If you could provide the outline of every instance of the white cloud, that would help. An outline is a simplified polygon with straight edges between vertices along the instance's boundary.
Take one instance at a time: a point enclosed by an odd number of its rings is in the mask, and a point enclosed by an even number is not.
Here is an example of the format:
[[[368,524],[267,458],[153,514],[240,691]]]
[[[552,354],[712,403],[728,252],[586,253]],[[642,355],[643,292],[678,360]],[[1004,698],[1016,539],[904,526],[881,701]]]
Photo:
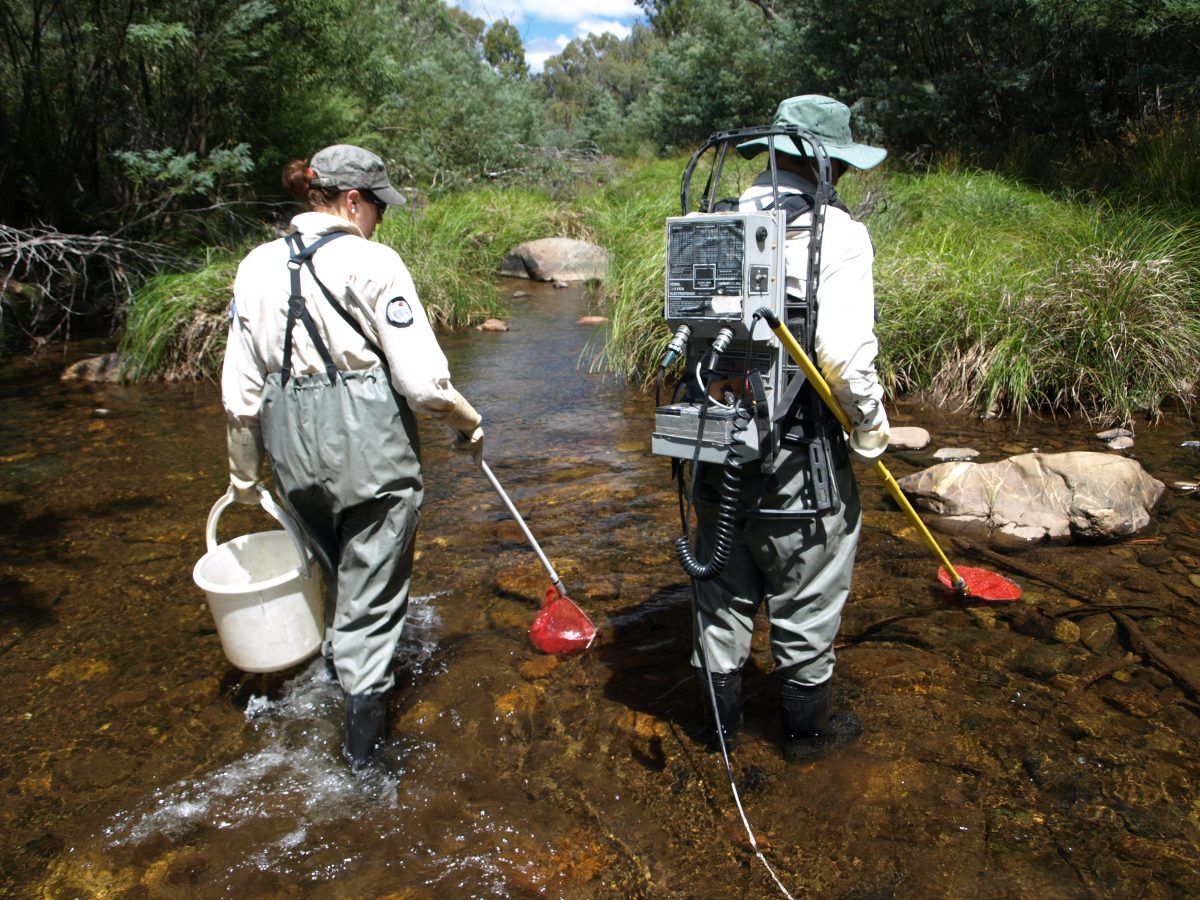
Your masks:
[[[643,13],[634,0],[451,0],[452,4],[489,23],[498,19],[506,18],[516,26],[530,20],[572,24],[578,29],[580,23],[589,19],[600,18],[613,21],[637,18]]]
[[[562,51],[568,42],[592,34],[611,33],[622,39],[631,35],[633,21],[641,17],[642,12],[634,0],[448,0],[454,5],[489,24],[500,19],[506,19],[517,28],[524,41],[525,59],[532,72],[542,72],[546,60]]]
[[[578,36],[582,37],[591,34],[597,34],[610,33],[621,39],[628,37],[632,32],[632,27],[619,21],[599,19],[586,19],[576,23],[575,28]]]
[[[532,72],[537,73],[542,72],[546,61],[551,57],[560,54],[570,40],[566,35],[560,35],[552,40],[541,38],[529,41],[525,46],[525,59]]]
[[[577,23],[594,16],[615,20],[633,18],[640,15],[641,11],[634,0],[574,0],[567,2],[560,0],[505,0],[513,3],[532,18],[568,23]]]

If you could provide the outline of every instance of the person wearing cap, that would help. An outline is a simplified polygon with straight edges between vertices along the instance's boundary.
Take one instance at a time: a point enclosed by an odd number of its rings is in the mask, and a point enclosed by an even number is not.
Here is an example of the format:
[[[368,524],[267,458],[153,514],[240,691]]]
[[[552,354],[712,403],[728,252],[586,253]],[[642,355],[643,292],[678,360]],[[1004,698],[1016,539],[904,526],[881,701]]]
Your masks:
[[[308,161],[293,160],[282,170],[285,190],[306,199],[309,210],[294,216],[285,237],[254,248],[241,263],[236,276],[220,389],[227,416],[231,488],[239,502],[257,503],[264,449],[285,505],[298,520],[323,569],[327,593],[325,638],[321,651],[345,694],[344,754],[353,769],[368,763],[384,733],[385,696],[394,683],[390,668],[407,614],[415,537],[423,495],[421,456],[415,410],[440,418],[457,437],[456,447],[482,458],[481,417],[453,386],[448,367],[404,262],[392,248],[370,240],[389,206],[405,202],[391,184],[382,158],[362,148],[341,143],[321,150]]]
[[[784,755],[791,759],[808,758],[854,738],[862,728],[856,716],[842,709],[831,715],[829,691],[841,611],[848,596],[861,521],[858,492],[843,431],[835,423],[828,429],[838,501],[833,510],[814,517],[783,519],[750,515],[741,519],[729,562],[717,578],[698,583],[697,597],[704,644],[724,735],[731,739],[741,723],[741,668],[749,658],[755,613],[765,601],[781,716]],[[876,458],[887,446],[889,428],[875,362],[877,351],[872,268],[873,248],[865,226],[854,220],[835,194],[825,209],[814,342],[815,361],[854,427],[848,444],[860,457]],[[774,144],[777,171],[774,178],[768,166],[738,198],[739,212],[788,207],[799,225],[809,224],[818,178],[813,152],[786,134],[748,140],[736,147],[743,158],[752,159]],[[830,155],[833,184],[847,168],[870,169],[886,158],[886,150],[853,141],[848,107],[826,96],[802,95],[780,102],[772,124],[800,126],[818,138]],[[755,462],[742,469],[743,508],[787,509],[811,475],[807,453],[790,447],[785,437],[777,452],[769,501],[766,480]],[[808,267],[809,230],[791,231],[785,245],[787,293],[804,298]],[[715,545],[716,508],[702,503],[698,506],[700,550]],[[708,690],[698,643],[692,655],[707,708]],[[705,480],[712,487],[720,473],[708,471]]]

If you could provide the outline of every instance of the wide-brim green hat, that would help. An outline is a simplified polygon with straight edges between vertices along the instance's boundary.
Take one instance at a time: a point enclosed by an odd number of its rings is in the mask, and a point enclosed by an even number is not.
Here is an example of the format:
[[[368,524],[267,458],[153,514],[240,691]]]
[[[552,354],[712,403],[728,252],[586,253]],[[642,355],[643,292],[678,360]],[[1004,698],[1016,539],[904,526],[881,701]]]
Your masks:
[[[779,104],[773,120],[774,125],[795,125],[810,132],[821,141],[829,155],[859,169],[869,169],[886,159],[887,150],[854,141],[850,128],[850,110],[846,105],[826,96],[818,95],[802,95],[784,100]],[[767,149],[769,141],[774,141],[776,151],[802,157],[812,157],[814,153],[807,151],[788,135],[777,136],[757,138],[737,145],[738,153],[748,160]]]

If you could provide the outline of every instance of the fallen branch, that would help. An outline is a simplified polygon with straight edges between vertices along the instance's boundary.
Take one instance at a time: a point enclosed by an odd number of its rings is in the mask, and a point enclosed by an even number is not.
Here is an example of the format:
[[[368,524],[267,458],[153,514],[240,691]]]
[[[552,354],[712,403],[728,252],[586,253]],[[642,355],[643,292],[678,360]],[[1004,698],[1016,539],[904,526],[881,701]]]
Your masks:
[[[1141,630],[1120,604],[1113,604],[1100,601],[1093,593],[1065,584],[1058,578],[1048,574],[1037,567],[1017,561],[955,537],[954,542],[961,549],[989,560],[1000,566],[1015,570],[1089,604],[1094,608],[1110,614],[1124,632],[1132,650],[1149,663],[1167,674],[1194,700],[1200,701],[1200,680],[1185,670],[1150,639]],[[1173,615],[1167,611],[1154,607],[1149,607],[1155,615]],[[1129,608],[1146,607],[1146,604],[1129,604]]]
[[[34,320],[43,319],[42,334],[29,336],[50,340],[66,329],[68,337],[70,322],[82,299],[89,296],[130,296],[144,276],[177,259],[177,253],[164,245],[121,238],[103,234],[70,234],[44,225],[20,229],[0,223],[0,297],[4,297],[11,286],[17,283],[36,285],[36,294],[32,302]],[[56,311],[47,317],[47,306]],[[92,284],[98,277],[100,285]]]
[[[1040,568],[972,543],[960,537],[953,537],[953,543],[964,551],[987,560],[999,568],[1006,568],[1017,572],[1063,592],[1071,596],[1089,603],[1100,603],[1105,602],[1096,595],[1064,583],[1057,577]]]
[[[973,544],[961,538],[954,538],[954,542],[964,551],[988,560],[998,567],[1011,569],[1056,589],[1082,602],[1086,605],[1054,610],[1042,610],[1043,614],[1052,618],[1085,616],[1097,613],[1107,613],[1124,612],[1169,617],[1200,625],[1189,615],[1165,609],[1157,604],[1132,602],[1128,603],[1113,603],[1087,590],[1064,583],[1061,579],[1039,567],[1012,558]]]
[[[1133,650],[1146,658],[1161,670],[1172,677],[1194,700],[1200,701],[1200,681],[1186,671],[1141,631],[1139,627],[1125,614],[1118,612],[1113,614],[1113,618],[1118,622],[1128,635]]]
[[[1080,675],[1067,691],[1068,694],[1079,693],[1092,684],[1121,670],[1137,664],[1137,657],[1132,653],[1126,653],[1122,658],[1110,660],[1086,673]]]

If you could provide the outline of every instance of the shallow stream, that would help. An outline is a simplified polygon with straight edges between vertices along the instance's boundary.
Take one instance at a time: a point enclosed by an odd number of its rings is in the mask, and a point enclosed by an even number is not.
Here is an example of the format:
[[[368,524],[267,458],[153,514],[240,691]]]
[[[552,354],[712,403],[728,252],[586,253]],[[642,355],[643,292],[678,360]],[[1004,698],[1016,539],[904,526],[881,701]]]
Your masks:
[[[589,341],[601,340],[581,292],[510,282],[530,296],[513,301],[512,331],[444,336],[456,383],[485,415],[488,458],[576,600],[602,628],[595,648],[574,658],[540,656],[526,637],[549,580],[483,478],[454,454],[437,422],[423,422],[428,491],[418,542],[415,599],[389,710],[399,775],[352,778],[339,759],[340,695],[317,664],[270,676],[247,676],[229,667],[191,568],[203,553],[204,517],[226,484],[223,421],[215,385],[84,385],[59,382],[64,363],[107,347],[72,346],[68,358],[11,361],[0,375],[0,512],[0,895],[60,897],[782,897],[748,842],[720,761],[689,736],[699,717],[688,664],[689,590],[671,550],[679,516],[668,464],[648,452],[654,401],[579,366]],[[1011,556],[1021,573],[946,544],[956,561],[999,570],[1026,590],[1015,606],[962,605],[939,587],[933,561],[867,468],[860,468],[866,526],[839,647],[835,700],[859,714],[865,729],[857,744],[816,762],[789,765],[779,757],[766,635],[759,634],[746,678],[746,728],[732,765],[759,848],[794,897],[1179,897],[1200,895],[1200,667],[1200,498],[1171,485],[1200,480],[1196,425],[1181,417],[1139,431],[1132,455],[1168,487],[1149,532],[1113,545],[1038,547]],[[937,446],[976,447],[985,461],[1029,450],[1103,449],[1085,421],[988,422],[901,402],[891,417],[933,433],[930,450],[887,455],[897,477],[928,465]],[[222,537],[271,527],[259,512],[237,507],[222,520]],[[1112,611],[1079,607],[1113,604],[1153,646],[1136,650]]]

